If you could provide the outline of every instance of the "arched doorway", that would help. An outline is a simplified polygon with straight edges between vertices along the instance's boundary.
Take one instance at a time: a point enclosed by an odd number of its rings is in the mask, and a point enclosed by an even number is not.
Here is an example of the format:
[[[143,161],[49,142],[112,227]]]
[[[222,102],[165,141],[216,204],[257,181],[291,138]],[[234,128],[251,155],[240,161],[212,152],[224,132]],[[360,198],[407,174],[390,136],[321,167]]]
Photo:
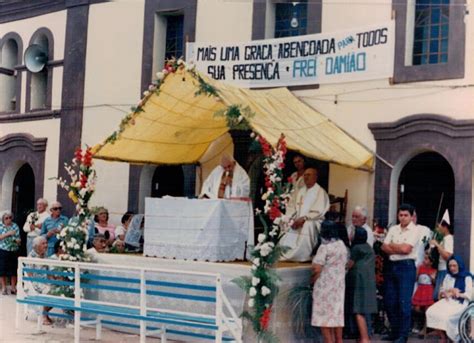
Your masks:
[[[13,182],[12,201],[12,212],[14,213],[15,221],[22,229],[29,211],[35,208],[35,179],[33,171],[31,167],[27,162],[17,171]],[[21,229],[20,231],[22,240],[21,253],[24,255],[26,243],[26,235]]]
[[[155,169],[152,179],[151,197],[161,197],[165,195],[176,196],[184,196],[184,175],[182,166],[160,166]]]
[[[453,171],[448,161],[438,153],[434,152],[425,152],[417,155],[407,162],[401,171],[398,183],[398,204],[403,203],[408,203],[413,205],[417,208],[418,223],[433,228],[443,214],[446,208],[448,209],[452,219],[454,212],[455,184]]]

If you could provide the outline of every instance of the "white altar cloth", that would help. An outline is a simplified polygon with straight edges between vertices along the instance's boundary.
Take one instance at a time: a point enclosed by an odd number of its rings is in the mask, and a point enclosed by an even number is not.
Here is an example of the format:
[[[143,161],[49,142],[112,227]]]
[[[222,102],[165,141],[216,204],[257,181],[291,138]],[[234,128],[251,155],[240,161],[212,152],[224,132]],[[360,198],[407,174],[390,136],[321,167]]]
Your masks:
[[[246,243],[254,245],[253,235],[254,227],[252,206],[250,202],[237,200],[170,198],[146,198],[145,205],[144,255],[148,256],[205,261],[231,261],[244,258]]]

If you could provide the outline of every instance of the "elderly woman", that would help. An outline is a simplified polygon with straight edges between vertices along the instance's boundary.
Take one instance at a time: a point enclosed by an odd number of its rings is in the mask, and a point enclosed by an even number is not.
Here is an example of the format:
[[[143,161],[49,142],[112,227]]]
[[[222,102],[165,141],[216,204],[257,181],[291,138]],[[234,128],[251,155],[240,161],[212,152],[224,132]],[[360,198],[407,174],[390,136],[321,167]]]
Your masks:
[[[32,250],[27,257],[36,258],[47,258],[48,246],[47,239],[43,236],[37,236],[32,243]],[[47,284],[39,282],[34,282],[26,285],[26,289],[27,293],[38,294],[47,294],[50,288]],[[43,325],[51,325],[52,321],[48,314],[48,312],[53,308],[49,307],[43,307],[41,312],[43,313]],[[38,278],[47,278],[47,274],[38,274],[29,275]],[[31,267],[35,269],[47,269],[47,266],[43,265],[36,265]]]
[[[426,313],[426,323],[427,327],[437,329],[441,338],[441,342],[446,342],[446,334],[452,341],[459,341],[458,322],[460,317],[470,301],[472,292],[472,276],[465,269],[463,261],[459,256],[453,255],[447,260],[448,273],[445,277],[439,292],[439,296],[440,300],[430,307],[428,309]]]
[[[21,241],[19,228],[17,224],[13,222],[13,214],[10,212],[5,212],[2,216],[2,223],[0,226],[0,277],[2,289],[2,294],[7,295],[7,277],[10,277],[10,290],[11,294],[16,294],[17,273],[18,257],[18,252]]]
[[[342,343],[342,329],[344,326],[344,304],[345,282],[345,271],[348,255],[347,249],[343,242],[339,239],[340,224],[329,221],[324,221],[321,226],[321,231],[320,235],[322,242],[313,261],[313,280],[315,281],[313,291],[313,298],[312,325],[320,327],[325,343]]]
[[[112,245],[112,244],[115,239],[115,226],[111,224],[108,223],[109,218],[109,214],[107,209],[103,207],[99,207],[97,214],[94,217],[95,225],[95,229],[97,233],[105,235],[105,236],[108,241],[108,245]]]
[[[369,343],[370,341],[368,330],[368,325],[366,318],[370,319],[370,314],[377,313],[376,292],[375,267],[375,255],[373,250],[367,242],[368,238],[367,231],[361,227],[356,227],[354,233],[351,250],[349,264],[348,262],[349,271],[347,275],[347,297],[346,301],[351,313],[355,316],[355,320],[359,331],[360,338],[359,343]]]

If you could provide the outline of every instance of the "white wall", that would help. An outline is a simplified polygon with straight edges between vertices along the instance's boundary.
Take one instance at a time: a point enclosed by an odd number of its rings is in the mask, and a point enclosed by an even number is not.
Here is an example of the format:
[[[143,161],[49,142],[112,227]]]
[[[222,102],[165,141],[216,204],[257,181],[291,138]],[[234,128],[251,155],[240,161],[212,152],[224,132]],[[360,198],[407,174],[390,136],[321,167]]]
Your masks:
[[[196,24],[196,41],[207,42],[232,42],[247,41],[251,40],[252,30],[252,17],[253,1],[247,1],[210,0],[198,0]]]
[[[23,122],[12,124],[0,124],[0,137],[13,133],[28,133],[37,138],[47,138],[47,146],[45,155],[44,186],[44,197],[50,202],[56,199],[57,195],[56,181],[49,179],[58,176],[59,137],[60,119],[52,119],[50,120],[42,120],[34,122],[34,124],[29,122]],[[0,192],[2,209],[6,208],[11,209],[11,192],[5,191],[5,184]],[[18,168],[16,170],[12,170],[14,179],[14,177]],[[13,183],[13,179],[11,179],[11,183],[9,187],[11,187]],[[9,161],[14,165],[16,161]],[[6,182],[10,180],[5,180]]]
[[[91,146],[101,142],[113,132],[118,129],[120,121],[140,99],[140,88],[142,63],[143,22],[144,6],[142,1],[127,2],[120,2],[97,4],[90,7],[87,47],[83,125],[82,142]],[[98,176],[97,190],[91,201],[91,205],[103,205],[109,209],[111,222],[116,224],[120,222],[120,218],[127,209],[128,201],[128,186],[129,164],[94,160]]]

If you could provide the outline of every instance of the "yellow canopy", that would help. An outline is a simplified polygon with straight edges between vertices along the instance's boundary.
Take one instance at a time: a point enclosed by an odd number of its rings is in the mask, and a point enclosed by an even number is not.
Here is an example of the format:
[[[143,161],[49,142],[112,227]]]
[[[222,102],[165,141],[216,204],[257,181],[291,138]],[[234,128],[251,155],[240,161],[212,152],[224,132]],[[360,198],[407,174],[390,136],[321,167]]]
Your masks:
[[[204,80],[216,88],[221,99],[204,95],[194,95],[199,89],[199,83],[192,74],[179,69],[176,73],[169,74],[161,86],[158,94],[154,93],[144,103],[142,112],[134,115],[130,121],[126,123],[114,142],[105,142],[97,148],[95,158],[134,163],[167,164],[184,164],[198,162],[212,142],[227,132],[226,120],[222,117],[216,117],[214,112],[224,109],[229,105],[237,105],[248,106],[255,115],[248,119],[252,128],[264,137],[272,144],[276,144],[281,134],[285,134],[288,147],[310,157],[354,168],[371,169],[373,162],[373,154],[324,116],[302,102],[285,88],[266,90],[250,90],[233,87],[203,76]]]

